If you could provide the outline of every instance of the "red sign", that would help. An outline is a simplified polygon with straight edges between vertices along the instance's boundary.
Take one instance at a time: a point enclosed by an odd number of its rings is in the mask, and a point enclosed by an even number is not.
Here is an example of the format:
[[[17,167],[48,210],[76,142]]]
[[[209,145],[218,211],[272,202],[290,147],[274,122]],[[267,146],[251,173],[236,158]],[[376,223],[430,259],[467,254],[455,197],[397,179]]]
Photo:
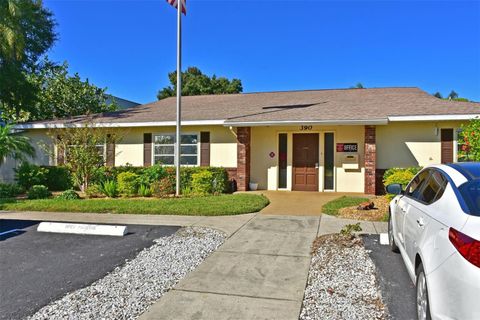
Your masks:
[[[275,156],[275,153],[274,152],[270,152],[269,156],[272,158],[276,157]]]

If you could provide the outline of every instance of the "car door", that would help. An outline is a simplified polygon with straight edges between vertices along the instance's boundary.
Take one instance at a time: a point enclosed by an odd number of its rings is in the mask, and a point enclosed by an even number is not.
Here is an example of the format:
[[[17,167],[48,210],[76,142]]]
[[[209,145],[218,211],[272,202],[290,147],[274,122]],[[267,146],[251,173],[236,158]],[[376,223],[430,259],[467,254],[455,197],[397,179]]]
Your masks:
[[[430,213],[432,204],[438,200],[443,194],[448,181],[439,171],[432,169],[428,169],[429,174],[418,193],[410,198],[410,205],[405,222],[405,245],[407,254],[412,264],[414,264],[416,255],[419,251],[428,260],[430,260],[430,256],[433,252],[434,237],[443,226],[440,222],[433,218]],[[428,248],[425,252],[421,249]]]
[[[395,216],[395,222],[397,237],[400,241],[399,245],[404,249],[406,249],[405,242],[405,222],[407,215],[410,210],[411,204],[411,199],[416,197],[420,192],[423,185],[428,177],[430,173],[428,170],[424,170],[414,177],[407,187],[404,196],[400,197],[396,204],[397,208]]]

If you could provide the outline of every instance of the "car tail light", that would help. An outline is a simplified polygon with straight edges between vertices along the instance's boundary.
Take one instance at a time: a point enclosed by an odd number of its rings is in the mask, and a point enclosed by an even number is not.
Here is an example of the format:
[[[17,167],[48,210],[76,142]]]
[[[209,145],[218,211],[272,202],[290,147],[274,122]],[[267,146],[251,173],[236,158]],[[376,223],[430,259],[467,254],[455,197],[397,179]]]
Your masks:
[[[468,261],[474,265],[480,268],[480,241],[479,241],[468,236],[453,228],[449,228],[449,238],[451,242],[461,255]]]

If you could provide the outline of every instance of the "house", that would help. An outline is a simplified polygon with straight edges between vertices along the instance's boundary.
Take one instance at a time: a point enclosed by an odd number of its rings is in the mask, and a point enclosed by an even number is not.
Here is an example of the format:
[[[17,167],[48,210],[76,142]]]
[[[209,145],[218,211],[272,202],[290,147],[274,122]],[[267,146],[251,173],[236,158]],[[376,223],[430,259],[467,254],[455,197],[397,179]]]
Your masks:
[[[480,103],[450,101],[437,99],[419,88],[398,88],[346,89],[270,92],[224,95],[192,96],[182,98],[182,164],[193,166],[219,166],[227,168],[232,179],[236,179],[238,190],[248,190],[249,182],[257,182],[259,189],[278,190],[359,192],[370,194],[382,192],[382,175],[385,170],[392,167],[422,166],[457,161],[457,131],[463,123],[480,115]],[[157,162],[169,165],[173,164],[176,99],[173,97],[128,109],[96,115],[94,120],[98,126],[109,126],[125,132],[123,139],[115,145],[105,145],[107,165],[149,166]],[[46,139],[46,129],[54,127],[80,126],[85,120],[84,116],[70,119],[27,123],[16,125],[36,143]],[[35,160],[39,164],[54,165],[58,159],[50,159],[37,147],[39,155]]]

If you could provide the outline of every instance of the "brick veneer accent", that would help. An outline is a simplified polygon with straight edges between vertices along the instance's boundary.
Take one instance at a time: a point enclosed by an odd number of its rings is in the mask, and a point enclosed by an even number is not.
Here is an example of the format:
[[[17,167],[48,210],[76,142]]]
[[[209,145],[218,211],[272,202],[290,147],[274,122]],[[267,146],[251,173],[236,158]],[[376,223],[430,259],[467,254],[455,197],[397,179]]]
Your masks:
[[[365,181],[364,192],[367,194],[376,194],[376,130],[375,126],[365,126]]]
[[[248,191],[248,187],[250,180],[250,159],[251,127],[238,127],[237,130],[237,187],[238,191]]]

